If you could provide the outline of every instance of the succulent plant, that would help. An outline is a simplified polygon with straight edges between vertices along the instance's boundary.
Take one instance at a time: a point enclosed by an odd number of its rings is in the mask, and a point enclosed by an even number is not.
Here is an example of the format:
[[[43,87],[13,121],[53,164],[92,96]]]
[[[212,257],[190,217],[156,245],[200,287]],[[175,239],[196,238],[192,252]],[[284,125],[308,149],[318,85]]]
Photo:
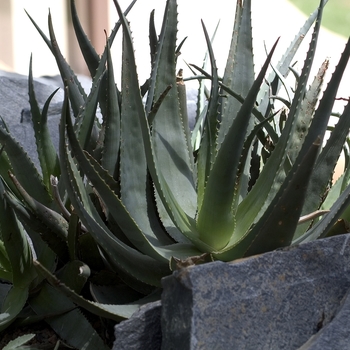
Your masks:
[[[153,11],[150,18],[151,74],[142,86],[138,80],[130,27],[118,3],[114,1],[120,20],[107,39],[104,53],[99,57],[82,29],[73,0],[70,4],[75,33],[92,78],[92,89],[87,96],[74,73],[60,53],[49,14],[49,38],[35,25],[56,59],[65,87],[65,97],[62,109],[58,155],[47,131],[46,117],[51,95],[41,112],[36,102],[31,67],[29,75],[29,97],[41,171],[36,170],[25,152],[4,128],[0,129],[0,142],[4,145],[1,155],[1,214],[0,277],[13,285],[1,285],[9,290],[2,308],[1,330],[22,317],[44,319],[73,347],[104,348],[103,342],[82,315],[79,307],[103,318],[118,321],[129,316],[142,304],[158,298],[161,292],[161,278],[184,266],[218,259],[228,261],[334,234],[340,218],[345,222],[349,214],[349,152],[343,177],[332,187],[331,181],[334,167],[343,149],[349,149],[350,106],[346,106],[328,140],[324,139],[340,81],[350,55],[349,41],[323,95],[319,98],[327,64],[323,64],[309,88],[308,83],[325,1],[321,1],[318,10],[310,16],[280,61],[275,66],[273,58],[274,45],[259,73],[254,73],[251,22],[251,0],[237,1],[235,22],[229,55],[223,77],[219,76],[209,36],[203,23],[211,71],[207,72],[204,67],[191,66],[199,85],[196,125],[191,132],[188,123],[185,80],[177,63],[183,40],[177,47],[177,0],[167,0],[161,32],[157,36]],[[296,78],[295,92],[290,89],[287,100],[280,95],[281,88],[288,88],[285,79],[302,39],[316,20],[313,34],[302,71]],[[121,87],[116,86],[110,48],[120,26],[123,30]],[[71,322],[78,322],[84,331],[74,330],[75,335],[70,334]],[[76,334],[93,334],[87,341]],[[97,106],[101,111],[102,121],[96,117]],[[26,233],[34,244],[31,250]],[[58,329],[64,321],[68,329]],[[207,92],[205,82],[211,83]]]

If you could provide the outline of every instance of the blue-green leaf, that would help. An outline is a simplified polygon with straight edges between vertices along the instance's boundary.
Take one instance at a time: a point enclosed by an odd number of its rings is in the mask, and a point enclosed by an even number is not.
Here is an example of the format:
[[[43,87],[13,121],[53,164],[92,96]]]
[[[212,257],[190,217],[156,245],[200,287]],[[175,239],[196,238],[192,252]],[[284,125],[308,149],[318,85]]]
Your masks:
[[[234,121],[228,130],[227,134],[218,151],[209,176],[201,209],[198,214],[197,226],[201,239],[215,250],[219,250],[225,247],[228,243],[234,231],[235,223],[234,213],[232,209],[232,204],[234,200],[237,172],[241,159],[241,155],[249,122],[247,115],[250,115],[255,104],[257,94],[266,72],[277,42],[276,42],[258,76],[251,88]]]

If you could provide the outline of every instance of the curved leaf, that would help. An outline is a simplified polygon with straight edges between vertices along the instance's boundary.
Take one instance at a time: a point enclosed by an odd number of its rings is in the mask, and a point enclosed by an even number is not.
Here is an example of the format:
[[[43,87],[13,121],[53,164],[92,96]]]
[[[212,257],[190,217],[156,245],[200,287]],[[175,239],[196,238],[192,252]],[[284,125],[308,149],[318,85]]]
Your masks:
[[[80,295],[79,295],[63,283],[37,262],[35,262],[36,269],[42,273],[52,286],[59,290],[63,294],[70,298],[76,304],[90,312],[101,317],[109,319],[116,321],[120,321],[126,318],[131,317],[134,312],[138,310],[140,306],[148,302],[157,300],[159,296],[156,295],[148,297],[143,298],[136,302],[131,304],[120,305],[112,304],[103,304],[91,301],[86,299]]]
[[[22,185],[31,196],[47,206],[50,206],[52,199],[47,187],[44,184],[42,179],[32,161],[19,143],[13,138],[11,134],[1,127],[0,128],[0,143],[4,145],[4,149],[10,161],[9,168],[5,168],[1,167],[0,173],[5,179],[9,180],[8,173],[9,170],[17,174],[18,179]],[[6,182],[10,184],[11,180]]]
[[[109,349],[104,343],[96,331],[86,319],[82,313],[70,299],[48,284],[46,282],[42,287],[39,294],[28,301],[33,310],[39,315],[43,315],[45,320],[64,342],[77,349],[85,349],[94,350],[98,349],[105,350]],[[65,313],[64,310],[70,310]],[[54,315],[54,317],[50,317],[50,315]]]
[[[27,301],[28,295],[28,286],[24,288],[18,287],[13,286],[8,293],[4,301],[3,300],[0,316],[0,332],[7,328],[15,319],[20,312],[21,312]]]
[[[249,124],[249,118],[246,116],[251,114],[261,84],[263,80],[274,50],[278,42],[276,42],[258,76],[251,88],[234,121],[228,131],[225,138],[218,151],[208,179],[201,209],[198,214],[197,227],[201,239],[215,250],[219,250],[225,247],[229,241],[234,231],[235,223],[234,213],[232,211],[232,204],[234,199],[237,171],[241,160],[240,158],[244,144],[247,128]]]
[[[47,114],[49,105],[51,100],[59,89],[56,89],[49,97],[45,103],[45,104],[41,113],[36,98],[34,89],[32,69],[32,55],[30,61],[30,65],[28,81],[29,91],[29,100],[31,108],[31,112],[32,116],[34,133],[37,147],[37,151],[43,177],[43,181],[46,187],[49,188],[50,180],[50,175],[58,176],[60,172],[58,156],[50,135],[49,128],[47,122]]]

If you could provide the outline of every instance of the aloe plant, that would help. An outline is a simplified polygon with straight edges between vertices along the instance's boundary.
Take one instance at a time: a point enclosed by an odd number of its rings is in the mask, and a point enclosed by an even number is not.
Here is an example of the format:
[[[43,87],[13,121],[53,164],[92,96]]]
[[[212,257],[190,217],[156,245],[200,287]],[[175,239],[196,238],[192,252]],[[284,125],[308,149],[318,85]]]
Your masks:
[[[23,150],[5,129],[0,129],[0,141],[4,146],[0,159],[2,217],[8,216],[23,249],[19,252],[6,239],[9,227],[1,225],[1,277],[13,283],[7,299],[14,293],[23,302],[7,310],[4,303],[2,329],[25,314],[21,311],[26,302],[31,315],[28,320],[45,319],[73,347],[103,348],[102,339],[92,330],[77,306],[103,318],[118,321],[131,315],[141,304],[160,298],[161,278],[186,265],[216,260],[229,261],[334,234],[338,218],[347,217],[350,198],[348,161],[342,179],[330,190],[333,169],[342,150],[349,145],[348,135],[350,106],[345,107],[327,142],[324,137],[340,81],[350,55],[349,41],[323,95],[319,98],[327,64],[323,64],[313,82],[308,86],[325,1],[321,1],[318,10],[310,16],[280,61],[274,64],[275,43],[258,75],[254,71],[250,12],[251,0],[238,1],[231,45],[223,77],[219,75],[209,36],[202,22],[211,70],[194,65],[190,66],[199,82],[198,107],[195,129],[189,130],[186,100],[186,80],[178,70],[180,49],[186,42],[177,43],[177,0],[167,0],[162,27],[158,37],[154,23],[154,12],[150,17],[150,50],[152,61],[150,77],[142,85],[138,80],[130,27],[118,3],[114,1],[120,20],[107,39],[104,53],[99,58],[84,32],[72,0],[70,4],[73,23],[80,47],[92,77],[92,90],[86,95],[74,73],[61,54],[49,14],[49,37],[32,21],[54,55],[65,85],[65,97],[62,109],[58,155],[47,132],[46,117],[51,95],[41,112],[35,100],[31,64],[29,78],[29,94],[41,172],[35,169]],[[280,90],[287,87],[285,80],[295,53],[304,37],[315,21],[313,34],[303,68],[298,77],[295,91],[289,90],[288,100],[281,98]],[[116,86],[110,49],[119,27],[123,29],[121,86]],[[73,335],[58,326],[78,322],[82,328]],[[203,106],[204,81],[211,83],[207,102]],[[94,334],[88,343],[76,334]],[[23,227],[34,244],[30,250]],[[95,118],[98,105],[102,114],[102,121]],[[28,295],[34,287],[41,291],[33,297]],[[278,107],[277,100],[286,103],[283,108]],[[119,282],[108,286],[111,277]],[[19,277],[25,268],[25,280]],[[26,263],[16,267],[19,259]]]

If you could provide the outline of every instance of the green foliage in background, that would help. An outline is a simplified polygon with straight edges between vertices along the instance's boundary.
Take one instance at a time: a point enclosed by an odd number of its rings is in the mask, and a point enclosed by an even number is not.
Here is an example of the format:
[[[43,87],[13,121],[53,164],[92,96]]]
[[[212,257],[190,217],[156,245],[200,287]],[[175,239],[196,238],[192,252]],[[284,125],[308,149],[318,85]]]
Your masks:
[[[349,37],[350,27],[350,2],[347,0],[331,0],[325,9],[323,18],[322,25],[328,29],[345,37]],[[296,6],[307,16],[312,12],[319,3],[319,0],[288,0]]]
[[[142,304],[159,299],[161,292],[161,279],[176,269],[193,264],[217,260],[228,261],[343,232],[350,218],[349,149],[350,103],[346,106],[328,140],[324,139],[339,85],[350,55],[350,41],[346,46],[338,65],[322,95],[322,83],[329,64],[326,60],[313,80],[310,76],[324,3],[307,20],[279,62],[272,56],[277,43],[271,49],[261,70],[254,73],[251,21],[251,1],[238,1],[230,51],[223,76],[219,76],[211,41],[203,23],[209,68],[190,65],[199,84],[198,105],[195,128],[190,130],[188,123],[185,81],[177,60],[185,41],[177,42],[177,0],[167,0],[162,27],[158,36],[152,11],[149,28],[151,64],[149,80],[138,82],[131,31],[125,16],[115,0],[115,5],[120,19],[107,39],[104,54],[98,56],[83,30],[73,0],[70,6],[75,33],[92,78],[92,90],[86,94],[76,76],[61,54],[49,14],[49,38],[30,18],[55,58],[65,85],[65,93],[59,130],[60,140],[58,153],[53,146],[47,126],[47,111],[52,95],[41,110],[36,101],[30,62],[29,97],[41,170],[36,169],[27,155],[5,127],[0,129],[0,141],[3,146],[0,158],[0,263],[1,293],[5,296],[1,308],[0,331],[15,321],[18,326],[44,319],[66,343],[78,349],[104,349],[108,346],[85,317],[86,312],[98,316],[106,327],[131,316]],[[315,22],[313,34],[302,71],[294,71],[295,87],[291,88],[286,82],[294,56],[305,35]],[[119,28],[123,29],[121,86],[116,85],[110,48]],[[333,187],[331,181],[334,168],[342,151],[347,159],[344,174]],[[103,118],[96,118],[98,108]],[[126,12],[134,6],[134,0]]]

